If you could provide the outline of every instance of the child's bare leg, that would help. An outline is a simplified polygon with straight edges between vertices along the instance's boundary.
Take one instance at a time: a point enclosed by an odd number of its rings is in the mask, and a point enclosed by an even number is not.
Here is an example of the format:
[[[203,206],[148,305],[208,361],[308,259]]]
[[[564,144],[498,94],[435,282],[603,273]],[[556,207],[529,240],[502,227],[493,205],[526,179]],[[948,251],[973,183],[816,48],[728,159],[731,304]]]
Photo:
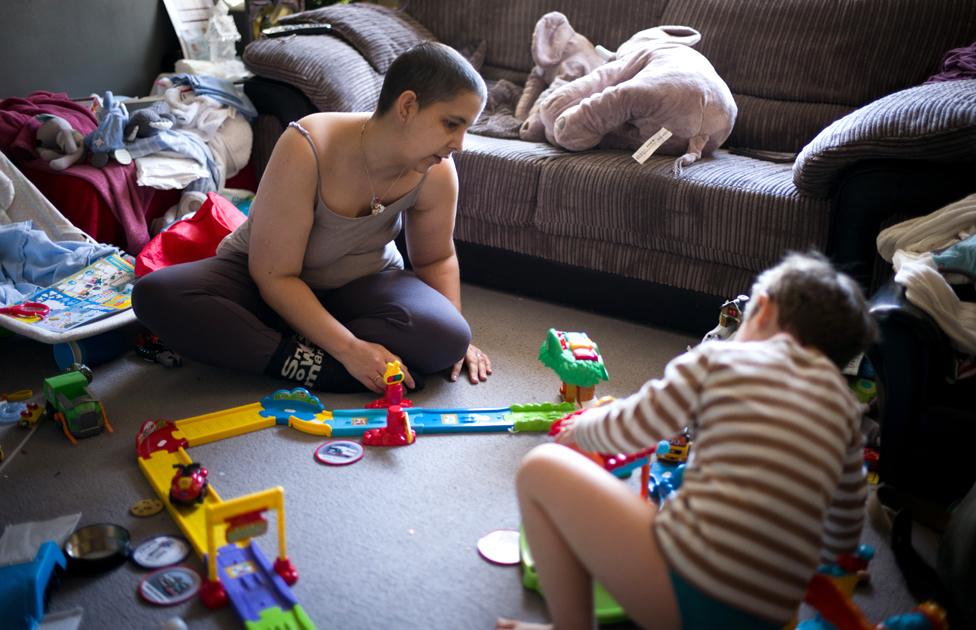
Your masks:
[[[518,475],[517,486],[524,527],[552,619],[558,630],[593,627],[592,579],[599,581],[620,603],[634,622],[659,629],[680,628],[680,618],[671,585],[667,567],[651,530],[657,508],[642,499],[631,489],[582,455],[559,445],[547,444],[534,449],[524,460]]]

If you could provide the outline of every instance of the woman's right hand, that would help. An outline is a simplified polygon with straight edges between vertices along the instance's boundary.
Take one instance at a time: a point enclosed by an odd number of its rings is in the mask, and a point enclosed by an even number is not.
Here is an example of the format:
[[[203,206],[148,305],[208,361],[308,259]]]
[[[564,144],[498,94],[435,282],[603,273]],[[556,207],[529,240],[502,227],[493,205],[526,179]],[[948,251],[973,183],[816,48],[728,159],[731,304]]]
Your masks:
[[[385,381],[384,377],[387,362],[400,361],[401,367],[404,377],[404,384],[411,389],[415,386],[415,382],[401,359],[380,344],[361,340],[357,340],[348,351],[336,357],[344,366],[351,375],[370,390],[376,393],[383,393],[385,389]]]

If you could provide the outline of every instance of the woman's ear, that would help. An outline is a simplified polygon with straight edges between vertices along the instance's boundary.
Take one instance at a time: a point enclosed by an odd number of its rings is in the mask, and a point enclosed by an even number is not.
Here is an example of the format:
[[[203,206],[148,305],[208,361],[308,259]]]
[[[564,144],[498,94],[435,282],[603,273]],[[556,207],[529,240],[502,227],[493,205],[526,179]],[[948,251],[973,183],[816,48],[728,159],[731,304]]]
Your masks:
[[[411,90],[406,90],[397,98],[396,103],[395,110],[398,122],[404,123],[419,110],[419,104],[416,93]]]

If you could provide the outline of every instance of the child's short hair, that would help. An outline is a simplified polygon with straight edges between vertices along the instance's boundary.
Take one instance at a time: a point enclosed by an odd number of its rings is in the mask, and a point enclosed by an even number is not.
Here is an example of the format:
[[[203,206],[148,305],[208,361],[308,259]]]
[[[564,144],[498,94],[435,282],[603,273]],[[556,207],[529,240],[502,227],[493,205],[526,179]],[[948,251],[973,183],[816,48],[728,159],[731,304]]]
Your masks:
[[[451,100],[463,91],[475,92],[485,101],[487,92],[483,79],[462,55],[446,45],[434,42],[423,42],[400,54],[387,69],[375,112],[380,115],[385,114],[404,91],[410,90],[416,93],[418,103],[421,108],[437,102]]]
[[[816,252],[788,254],[782,262],[760,274],[752,288],[752,298],[764,293],[778,307],[778,327],[793,335],[802,345],[816,348],[841,368],[873,342],[877,335],[877,327],[869,313],[864,296],[858,284],[850,277],[836,270],[825,256]],[[755,303],[754,299],[747,304],[745,318],[751,316],[751,308]]]

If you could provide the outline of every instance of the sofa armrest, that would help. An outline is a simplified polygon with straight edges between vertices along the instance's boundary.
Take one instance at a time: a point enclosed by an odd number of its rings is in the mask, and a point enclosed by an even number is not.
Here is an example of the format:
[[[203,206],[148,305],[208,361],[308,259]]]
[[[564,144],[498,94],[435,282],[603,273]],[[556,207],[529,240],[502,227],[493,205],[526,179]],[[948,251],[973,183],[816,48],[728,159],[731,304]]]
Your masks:
[[[902,160],[882,159],[859,161],[837,175],[831,208],[826,252],[839,267],[858,281],[865,290],[872,294],[892,273],[892,265],[877,254],[877,235],[888,225],[914,217],[925,215],[976,191],[972,175],[976,170],[976,159],[949,165],[921,160]],[[259,110],[261,105],[252,98]]]
[[[858,161],[876,159],[908,159],[947,163],[976,160],[976,78],[925,84],[899,91],[864,106],[836,121],[823,130],[800,152],[793,169],[794,183],[801,192],[815,196],[830,196],[841,172]]]
[[[260,39],[249,44],[244,51],[244,62],[255,75],[289,84],[300,89],[320,111],[371,111],[375,107],[386,71],[397,56],[420,42],[434,39],[428,30],[404,13],[376,5],[364,4],[335,5],[291,15],[281,19],[281,24],[326,23],[331,26],[330,34],[300,35]]]
[[[330,35],[303,35],[299,36],[260,39],[251,43],[245,48],[243,59],[248,69],[258,76],[288,84],[300,90],[321,111],[370,111],[375,107],[383,79],[362,55],[346,42]]]

